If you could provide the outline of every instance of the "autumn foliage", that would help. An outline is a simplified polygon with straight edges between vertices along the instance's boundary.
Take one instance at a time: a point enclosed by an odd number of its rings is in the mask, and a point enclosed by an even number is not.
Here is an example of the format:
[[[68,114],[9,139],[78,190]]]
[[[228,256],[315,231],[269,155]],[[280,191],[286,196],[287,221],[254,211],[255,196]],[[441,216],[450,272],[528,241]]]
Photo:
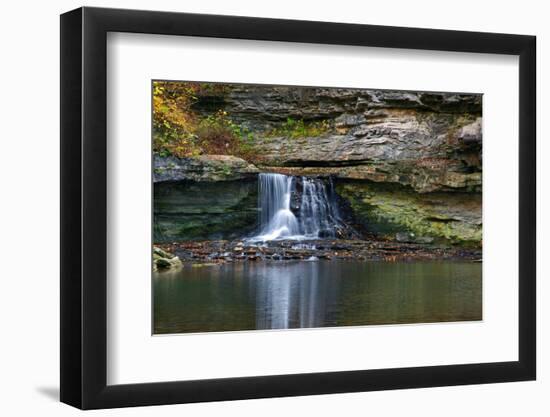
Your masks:
[[[217,84],[184,82],[154,81],[153,86],[153,148],[155,152],[165,156],[170,155],[181,157],[186,157],[204,154],[227,154],[245,157],[250,156],[252,152],[250,144],[252,138],[250,132],[236,124],[231,120],[226,112],[220,109],[210,115],[201,117],[194,112],[192,107],[202,95],[223,93],[226,86]]]
[[[194,128],[196,122],[194,114],[191,110],[191,106],[196,99],[194,86],[190,83],[172,82],[157,81],[153,83],[153,147],[154,151],[162,154],[172,154],[182,157],[197,154],[198,150],[195,145]]]

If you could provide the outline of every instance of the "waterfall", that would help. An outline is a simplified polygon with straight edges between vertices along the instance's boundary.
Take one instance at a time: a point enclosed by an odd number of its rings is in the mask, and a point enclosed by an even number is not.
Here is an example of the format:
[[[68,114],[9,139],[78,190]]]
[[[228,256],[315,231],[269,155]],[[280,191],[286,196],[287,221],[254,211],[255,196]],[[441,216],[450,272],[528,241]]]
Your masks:
[[[337,210],[332,198],[329,198],[325,185],[322,181],[310,178],[302,177],[302,198],[300,210],[301,230],[305,236],[319,237],[320,233],[323,233],[323,237],[335,237],[335,228],[338,218]]]
[[[259,197],[260,219],[261,230],[257,240],[262,240],[266,241],[281,238],[289,238],[296,237],[300,234],[300,230],[297,218],[290,209],[290,202],[293,185],[293,177],[280,174],[260,174],[259,179]]]
[[[332,187],[327,193],[327,187],[322,180],[305,177],[301,178],[302,195],[299,201],[298,218],[291,209],[291,202],[292,196],[296,191],[295,177],[280,174],[262,173],[259,177],[260,233],[251,239],[255,241],[267,241],[281,239],[314,239],[322,237],[335,237],[335,229],[339,223],[338,211],[334,202],[334,193]]]

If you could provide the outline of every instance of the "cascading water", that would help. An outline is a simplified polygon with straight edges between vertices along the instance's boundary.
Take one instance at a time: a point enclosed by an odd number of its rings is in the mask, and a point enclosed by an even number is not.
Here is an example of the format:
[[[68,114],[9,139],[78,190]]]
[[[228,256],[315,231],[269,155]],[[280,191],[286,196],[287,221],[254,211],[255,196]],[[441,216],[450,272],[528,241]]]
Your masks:
[[[339,217],[336,206],[333,202],[333,198],[327,194],[326,186],[322,181],[310,178],[302,177],[302,184],[303,189],[300,209],[301,231],[304,236],[319,237],[322,232],[323,237],[335,237],[335,227],[338,223]]]
[[[300,235],[300,230],[297,218],[290,209],[290,202],[293,183],[293,177],[280,174],[260,174],[259,179],[259,196],[260,218],[260,225],[261,229],[260,234],[256,239],[265,241],[274,240],[280,238],[291,238]]]
[[[292,239],[296,240],[309,239],[315,239],[321,237],[334,237],[336,228],[340,222],[337,208],[334,201],[332,188],[328,194],[326,186],[322,180],[305,177],[301,177],[302,195],[299,204],[298,217],[291,211],[291,202],[292,194],[295,190],[295,177],[278,174],[271,174],[261,173],[259,179],[260,234],[250,240],[257,241],[268,241],[280,239]]]

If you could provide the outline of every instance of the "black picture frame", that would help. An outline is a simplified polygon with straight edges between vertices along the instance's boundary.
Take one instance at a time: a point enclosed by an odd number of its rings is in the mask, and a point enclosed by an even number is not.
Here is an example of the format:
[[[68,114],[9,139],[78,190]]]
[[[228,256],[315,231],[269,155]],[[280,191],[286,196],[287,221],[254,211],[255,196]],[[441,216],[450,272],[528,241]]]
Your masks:
[[[61,15],[61,359],[61,401],[82,409],[89,409],[290,396],[534,380],[536,376],[536,199],[536,38],[532,36],[287,20],[95,8],[84,7]],[[106,41],[108,32],[121,32],[329,44],[515,55],[519,56],[519,327],[519,361],[316,373],[116,385],[107,385],[107,261],[107,180]]]

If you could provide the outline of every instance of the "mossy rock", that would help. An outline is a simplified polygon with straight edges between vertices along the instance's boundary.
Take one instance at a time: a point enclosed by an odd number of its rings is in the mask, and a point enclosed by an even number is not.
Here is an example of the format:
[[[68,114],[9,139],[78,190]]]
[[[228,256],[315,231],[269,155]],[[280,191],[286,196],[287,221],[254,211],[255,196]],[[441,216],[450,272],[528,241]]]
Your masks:
[[[160,258],[170,259],[174,258],[174,255],[167,252],[155,246],[153,248],[153,255],[154,259],[162,259]]]
[[[176,242],[192,240],[208,240],[231,239],[241,237],[246,234],[253,233],[257,226],[258,212],[257,206],[258,192],[257,179],[245,181],[209,182],[194,182],[186,181],[170,183],[157,183],[154,187],[154,242]]]
[[[482,201],[480,193],[417,193],[409,188],[396,185],[380,184],[361,181],[338,183],[336,189],[338,194],[348,201],[355,217],[368,230],[379,235],[395,239],[397,234],[409,233],[416,237],[421,237],[422,242],[417,243],[429,242],[433,238],[436,243],[444,243],[480,247],[482,243]]]
[[[153,268],[155,271],[169,269],[178,267],[182,265],[181,260],[176,256],[153,245]]]

